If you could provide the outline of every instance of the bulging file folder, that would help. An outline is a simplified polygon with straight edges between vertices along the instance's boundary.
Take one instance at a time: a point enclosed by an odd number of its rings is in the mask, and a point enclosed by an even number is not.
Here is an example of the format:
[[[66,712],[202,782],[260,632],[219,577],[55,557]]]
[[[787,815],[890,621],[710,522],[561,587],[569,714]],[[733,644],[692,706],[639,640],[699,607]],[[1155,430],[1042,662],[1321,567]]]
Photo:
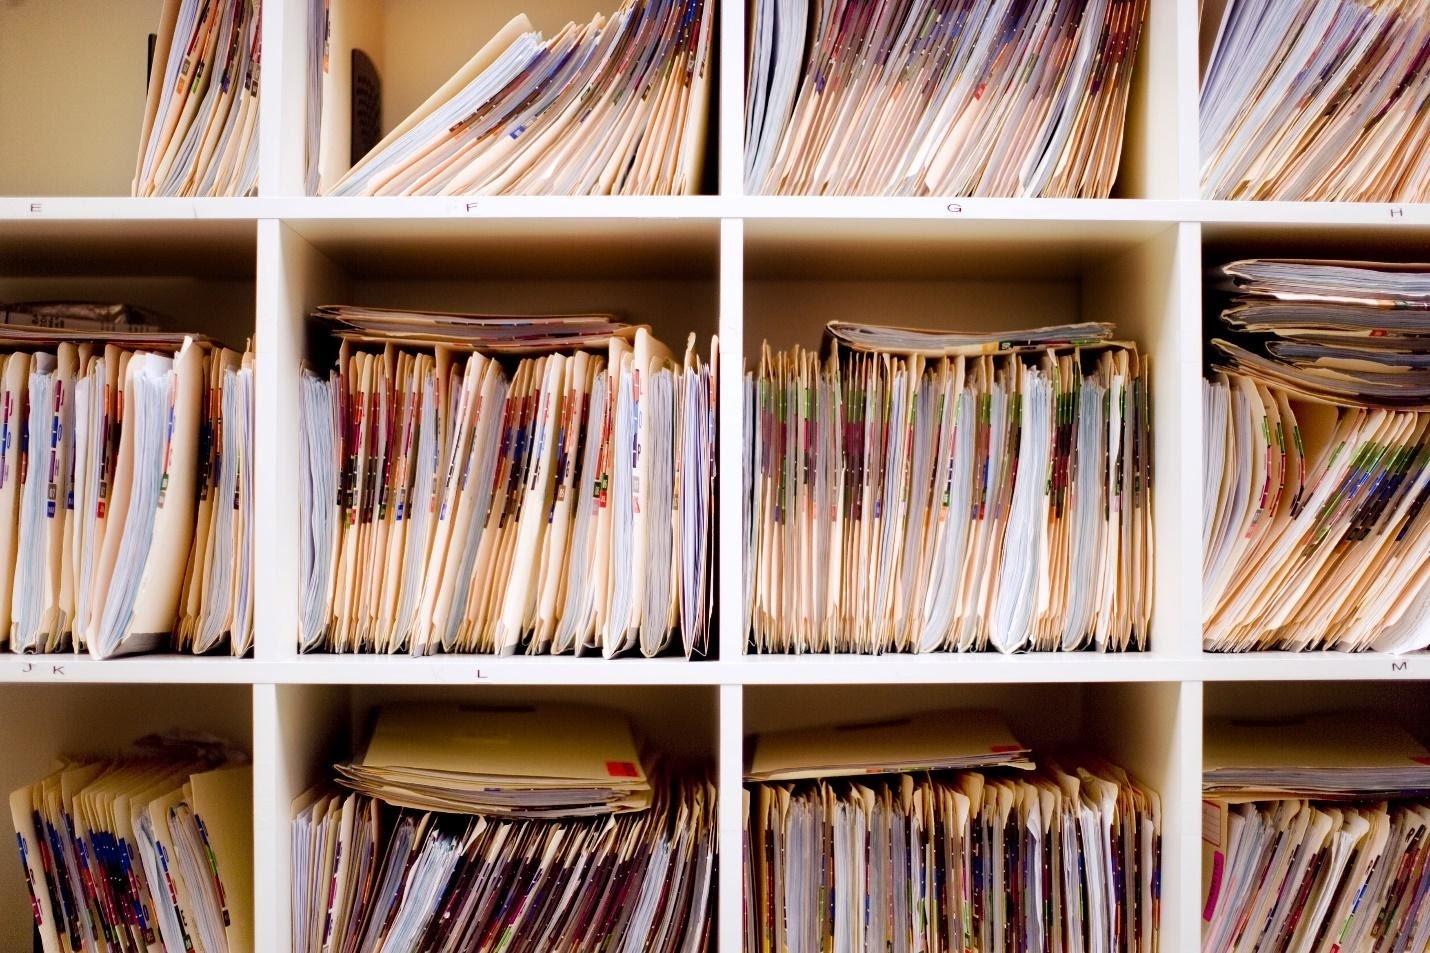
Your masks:
[[[97,659],[164,648],[207,653],[224,647],[241,656],[251,647],[253,599],[252,552],[253,360],[198,336],[146,331],[100,331],[0,325],[0,349],[6,352],[0,396],[0,566],[11,571],[0,597],[0,627],[14,652],[88,651]]]

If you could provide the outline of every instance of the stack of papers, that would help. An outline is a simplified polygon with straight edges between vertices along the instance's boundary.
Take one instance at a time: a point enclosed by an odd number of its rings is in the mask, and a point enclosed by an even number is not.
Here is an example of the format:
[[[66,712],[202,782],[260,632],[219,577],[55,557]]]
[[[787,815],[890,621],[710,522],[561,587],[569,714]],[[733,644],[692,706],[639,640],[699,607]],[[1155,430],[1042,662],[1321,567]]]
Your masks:
[[[586,706],[546,705],[527,706],[403,705],[382,708],[364,755],[352,763],[336,766],[342,784],[395,806],[426,810],[522,817],[575,817],[643,810],[651,805],[651,790],[629,723],[617,712]]]
[[[1160,798],[1114,765],[1092,762],[1077,766],[1051,765],[1026,778],[970,773],[938,778],[907,776],[815,784],[757,784],[747,790],[745,950],[766,953],[827,950],[1127,951],[1149,953],[1158,949],[1161,864]]]
[[[1283,796],[1328,797],[1430,794],[1430,750],[1391,720],[1372,712],[1354,711],[1258,721],[1219,721],[1208,724],[1204,745],[1204,788],[1207,793],[1253,799]]]
[[[14,652],[88,651],[97,659],[167,646],[202,654],[227,647],[240,656],[252,646],[253,358],[178,333],[69,330],[3,325],[0,333],[0,475],[0,629]]]
[[[1201,141],[1203,196],[1215,199],[1417,202],[1430,200],[1430,152],[1424,148],[1430,125],[1424,105],[1430,93],[1430,72],[1424,68],[1430,33],[1424,0],[1228,0],[1201,88]]]
[[[1203,816],[1203,950],[1368,951],[1422,951],[1430,948],[1430,862],[1430,802],[1384,802],[1355,805],[1317,803],[1294,799],[1245,803],[1205,802]]]
[[[706,776],[692,775],[660,780],[652,808],[636,815],[540,822],[382,810],[368,797],[314,790],[295,802],[292,830],[292,947],[293,953],[500,950],[512,953],[601,950],[703,953],[713,934],[715,850],[715,790]]]
[[[1146,363],[1133,346],[1106,342],[1067,347],[1069,333],[1099,342],[1101,327],[1048,329],[1021,335],[932,335],[838,326],[831,329],[837,339],[899,345],[897,352],[852,353],[835,345],[826,359],[801,349],[776,354],[766,347],[757,372],[746,376],[746,624],[753,652],[863,652],[1122,650],[1144,648],[1151,609],[1151,432]]]
[[[155,332],[159,330],[158,316],[145,308],[125,303],[74,301],[41,301],[37,302],[22,302],[0,305],[0,324],[15,326],[99,333],[128,332]]]
[[[1430,419],[1430,267],[1344,262],[1249,261],[1226,267],[1241,294],[1221,318],[1234,340],[1213,340],[1212,368],[1204,385],[1204,634],[1208,650],[1331,649],[1402,652],[1430,647],[1430,520],[1421,504],[1430,479],[1424,436]]]
[[[1233,279],[1237,297],[1222,318],[1228,329],[1241,335],[1235,340],[1214,340],[1214,357],[1219,364],[1306,399],[1329,403],[1430,411],[1430,264],[1257,259],[1232,263],[1222,270]]]
[[[252,768],[245,765],[214,766],[161,755],[72,763],[10,795],[10,805],[39,940],[44,953],[86,950],[200,950],[206,953],[246,953],[253,950]]]
[[[255,194],[258,172],[258,118],[261,0],[165,0],[153,55],[133,191],[134,196],[239,196]]]
[[[973,710],[924,713],[878,721],[759,734],[745,778],[756,781],[781,781],[869,774],[1002,767],[1033,769],[1029,750],[1015,738],[997,713]]]
[[[605,317],[505,318],[328,308],[320,314],[340,316],[344,342],[337,368],[326,380],[305,373],[302,405],[303,521],[301,632],[304,651],[447,652],[658,655],[679,646],[687,657],[708,651],[710,624],[718,342],[712,340],[710,364],[695,355],[693,334],[680,363],[643,327],[620,326]],[[499,355],[533,352],[539,356],[502,362]]]
[[[1146,9],[1146,0],[1038,0],[1028,3],[979,0],[902,0],[882,5],[802,0],[754,0],[746,89],[745,180],[748,193],[817,194],[1108,197],[1116,179],[1132,72]]]
[[[325,192],[337,195],[597,194],[683,194],[698,191],[701,179],[712,66],[713,4],[705,0],[627,0],[608,18],[599,14],[586,24],[570,23],[549,39],[536,32],[523,14],[514,18],[454,75]]]

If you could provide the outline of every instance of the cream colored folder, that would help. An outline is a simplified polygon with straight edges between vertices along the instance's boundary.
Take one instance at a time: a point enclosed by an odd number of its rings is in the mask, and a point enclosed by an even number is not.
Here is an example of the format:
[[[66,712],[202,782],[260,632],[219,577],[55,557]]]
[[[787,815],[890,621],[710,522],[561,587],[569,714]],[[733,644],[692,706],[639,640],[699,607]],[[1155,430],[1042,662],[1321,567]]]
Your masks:
[[[198,345],[189,339],[174,357],[175,382],[172,427],[165,471],[166,487],[156,516],[152,541],[129,625],[126,634],[168,633],[174,624],[184,573],[184,560],[189,552],[194,525],[198,431],[204,380],[203,356]]]
[[[191,806],[200,820],[215,862],[229,919],[226,931],[229,952],[253,950],[253,771],[251,765],[230,765],[215,770],[193,774],[190,780],[192,795]]]
[[[411,704],[383,708],[370,742],[358,764],[367,769],[395,768],[440,775],[453,784],[480,787],[492,779],[520,779],[525,783],[538,784],[574,781],[644,783],[646,778],[628,721],[618,712],[591,706],[541,704],[504,706]]]
[[[757,737],[746,776],[749,781],[789,780],[882,773],[1000,766],[1031,770],[1030,751],[1014,737],[999,714],[990,711],[970,710],[919,713],[882,719],[766,733]]]
[[[378,143],[365,157],[354,165],[334,186],[351,176],[360,172],[391,143],[399,138],[450,99],[490,66],[517,37],[533,30],[532,26],[525,14],[519,14],[511,20],[494,36],[455,74]],[[329,111],[325,104],[325,113]]]

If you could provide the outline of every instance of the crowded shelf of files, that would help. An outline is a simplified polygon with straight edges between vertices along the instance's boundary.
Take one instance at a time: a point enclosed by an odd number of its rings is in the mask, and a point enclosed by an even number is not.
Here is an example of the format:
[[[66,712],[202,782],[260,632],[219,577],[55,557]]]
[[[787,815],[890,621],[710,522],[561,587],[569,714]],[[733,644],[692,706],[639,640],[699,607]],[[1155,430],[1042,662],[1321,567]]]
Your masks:
[[[1184,0],[1150,0],[1133,81],[1120,171],[1108,199],[749,195],[744,186],[744,58],[750,18],[744,4],[717,5],[706,172],[690,196],[311,196],[305,194],[306,3],[284,0],[263,3],[256,195],[219,198],[129,198],[144,104],[145,41],[160,16],[155,0],[127,0],[60,16],[52,4],[20,3],[0,14],[0,125],[15,131],[0,154],[0,300],[107,298],[143,304],[234,345],[253,335],[257,352],[255,642],[249,659],[153,654],[103,662],[69,655],[0,657],[0,720],[12,729],[0,788],[8,792],[42,772],[52,755],[82,747],[104,750],[175,725],[224,735],[254,757],[255,913],[259,949],[287,949],[289,804],[355,745],[377,706],[407,699],[588,702],[622,708],[656,742],[716,764],[720,805],[719,949],[741,946],[740,805],[745,735],[820,722],[853,707],[873,718],[952,706],[996,708],[1033,748],[1083,741],[1118,759],[1164,796],[1163,949],[1199,949],[1200,774],[1204,716],[1267,716],[1368,706],[1430,731],[1430,657],[1356,653],[1203,653],[1199,624],[1202,319],[1206,269],[1252,255],[1430,261],[1430,205],[1413,202],[1248,202],[1205,199],[1199,182],[1198,87],[1219,11]],[[311,309],[336,302],[458,310],[614,311],[676,345],[689,333],[721,339],[721,474],[741,472],[740,358],[754,367],[762,345],[816,347],[826,320],[887,314],[889,322],[967,331],[1110,319],[1150,357],[1155,454],[1153,614],[1145,653],[747,655],[740,620],[741,548],[718,549],[715,649],[710,660],[302,655],[298,650],[297,362],[309,353]],[[425,4],[371,2],[386,127],[401,119],[517,11],[548,32],[592,13],[576,0],[470,5],[434,0]],[[0,866],[0,938],[19,949],[29,928],[21,871]],[[38,89],[15,80],[55,59],[93,63],[94,73],[66,74]],[[723,482],[715,526],[740,525],[739,481]]]

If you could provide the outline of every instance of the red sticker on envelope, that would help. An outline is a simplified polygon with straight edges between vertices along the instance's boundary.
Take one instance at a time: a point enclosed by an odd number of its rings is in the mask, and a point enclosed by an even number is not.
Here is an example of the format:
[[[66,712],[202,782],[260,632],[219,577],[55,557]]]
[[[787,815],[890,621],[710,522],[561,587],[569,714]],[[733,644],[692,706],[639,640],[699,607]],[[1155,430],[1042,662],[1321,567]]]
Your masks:
[[[995,745],[990,747],[990,753],[1002,753],[1015,752],[1023,750],[1022,746],[1018,745]]]
[[[606,761],[606,767],[608,774],[613,777],[622,777],[635,778],[639,777],[639,771],[636,765],[631,762],[619,761]]]

